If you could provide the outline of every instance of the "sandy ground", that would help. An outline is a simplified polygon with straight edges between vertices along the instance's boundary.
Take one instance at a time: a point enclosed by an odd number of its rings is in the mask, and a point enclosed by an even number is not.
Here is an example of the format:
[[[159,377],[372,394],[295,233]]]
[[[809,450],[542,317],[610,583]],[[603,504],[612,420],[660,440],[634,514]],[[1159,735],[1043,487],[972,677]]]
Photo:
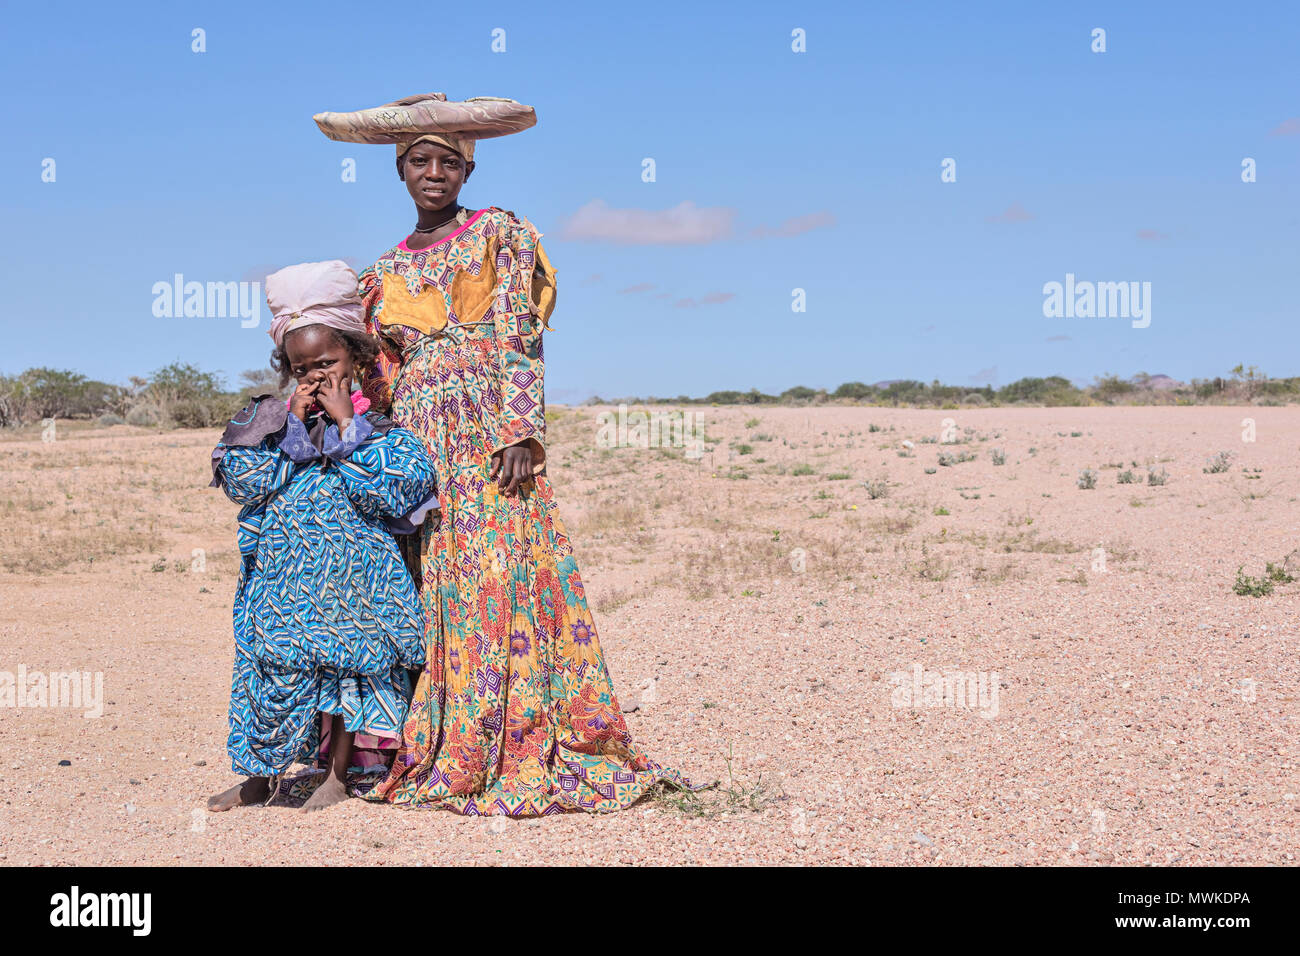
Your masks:
[[[1256,578],[1297,548],[1300,418],[1287,408],[1006,409],[930,411],[853,408],[755,409],[704,408],[709,453],[692,463],[679,448],[599,448],[594,408],[552,410],[550,470],[593,604],[608,664],[634,734],[659,760],[724,786],[693,801],[653,798],[617,815],[513,821],[379,807],[354,800],[315,816],[280,807],[207,814],[205,797],[234,783],[224,751],[235,574],[234,505],[204,484],[215,431],[63,428],[50,444],[33,431],[0,439],[0,672],[103,672],[103,716],[88,719],[79,708],[0,707],[0,864],[443,864],[454,863],[1293,864],[1298,840],[1296,581],[1258,598],[1233,593],[1238,566]],[[932,679],[961,672],[977,690],[959,699]],[[1227,471],[1206,474],[1207,459],[1225,449],[1234,455]],[[1096,488],[1076,487],[1083,468],[1096,470]],[[1166,485],[1147,485],[1148,466],[1167,473]],[[1255,441],[1242,441],[1244,417],[1255,419]],[[940,467],[939,454],[975,458]]]

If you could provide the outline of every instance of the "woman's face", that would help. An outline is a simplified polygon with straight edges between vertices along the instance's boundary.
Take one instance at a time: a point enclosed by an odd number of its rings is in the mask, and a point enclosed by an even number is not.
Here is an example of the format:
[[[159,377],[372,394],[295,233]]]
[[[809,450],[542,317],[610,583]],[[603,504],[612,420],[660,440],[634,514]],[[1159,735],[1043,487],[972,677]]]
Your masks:
[[[438,144],[427,142],[421,142],[410,148],[398,162],[399,174],[406,184],[410,194],[419,209],[434,212],[442,210],[456,203],[461,188],[467,180],[474,167],[473,161],[468,163],[456,152]]]
[[[353,363],[350,351],[338,336],[334,335],[330,328],[322,325],[311,325],[291,332],[285,337],[284,347],[290,370],[295,379],[300,383],[321,375],[328,375],[339,380],[351,381],[353,374]]]

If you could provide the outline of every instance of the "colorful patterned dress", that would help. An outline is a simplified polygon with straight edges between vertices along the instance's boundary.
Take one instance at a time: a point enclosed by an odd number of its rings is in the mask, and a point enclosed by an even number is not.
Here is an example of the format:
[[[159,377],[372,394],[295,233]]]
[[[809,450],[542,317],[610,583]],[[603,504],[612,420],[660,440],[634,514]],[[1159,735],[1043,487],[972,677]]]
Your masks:
[[[281,776],[297,761],[310,762],[317,756],[322,714],[343,714],[345,728],[377,737],[396,737],[401,732],[411,692],[406,670],[424,664],[424,626],[419,597],[390,529],[409,530],[412,513],[422,518],[437,490],[435,469],[421,440],[377,413],[357,414],[343,434],[321,415],[309,415],[306,423],[287,411],[283,400],[261,395],[232,420],[212,454],[213,479],[240,508],[237,537],[241,560],[234,609],[235,654],[227,745],[234,771],[251,776]]]
[[[555,276],[531,223],[496,207],[480,210],[458,231],[430,248],[411,252],[403,241],[359,277],[368,323],[385,344],[385,355],[366,388],[380,405],[391,400],[393,419],[423,437],[437,468],[442,522],[437,531],[425,523],[420,544],[422,596],[428,619],[427,662],[414,693],[400,749],[389,775],[368,796],[406,806],[440,807],[467,814],[539,815],[571,810],[602,812],[628,807],[659,781],[690,787],[679,774],[658,764],[633,743],[611,684],[573,553],[543,470],[508,497],[488,477],[492,452],[530,439],[539,465],[545,454],[542,334],[555,302]]]

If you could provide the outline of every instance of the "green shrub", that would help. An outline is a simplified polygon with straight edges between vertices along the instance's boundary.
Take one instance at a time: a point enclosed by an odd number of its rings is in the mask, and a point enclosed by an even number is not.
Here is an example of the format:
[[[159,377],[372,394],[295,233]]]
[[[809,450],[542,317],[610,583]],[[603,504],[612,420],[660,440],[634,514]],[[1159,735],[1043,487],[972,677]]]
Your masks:
[[[1239,567],[1233,587],[1233,592],[1241,596],[1262,597],[1271,594],[1274,588],[1272,581],[1264,578],[1256,578],[1244,574],[1243,568]]]
[[[1288,573],[1284,567],[1269,561],[1266,565],[1266,576],[1270,581],[1278,583],[1292,583],[1295,579],[1292,575]]]
[[[197,398],[188,398],[177,401],[171,408],[171,419],[178,427],[189,428],[206,428],[226,423],[237,409],[228,408],[223,396],[215,396],[207,399]]]
[[[158,413],[154,408],[143,405],[136,405],[129,410],[126,416],[127,423],[136,426],[154,427],[160,424]]]

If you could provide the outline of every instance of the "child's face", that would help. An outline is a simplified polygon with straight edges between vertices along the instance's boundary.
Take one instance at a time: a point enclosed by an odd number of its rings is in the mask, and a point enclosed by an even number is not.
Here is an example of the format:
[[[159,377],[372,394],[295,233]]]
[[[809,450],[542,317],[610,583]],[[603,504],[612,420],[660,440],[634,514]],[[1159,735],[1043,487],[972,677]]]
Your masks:
[[[299,383],[326,377],[336,380],[351,382],[353,375],[352,355],[342,340],[328,326],[312,325],[289,333],[284,342],[285,352],[288,359],[291,373]]]

